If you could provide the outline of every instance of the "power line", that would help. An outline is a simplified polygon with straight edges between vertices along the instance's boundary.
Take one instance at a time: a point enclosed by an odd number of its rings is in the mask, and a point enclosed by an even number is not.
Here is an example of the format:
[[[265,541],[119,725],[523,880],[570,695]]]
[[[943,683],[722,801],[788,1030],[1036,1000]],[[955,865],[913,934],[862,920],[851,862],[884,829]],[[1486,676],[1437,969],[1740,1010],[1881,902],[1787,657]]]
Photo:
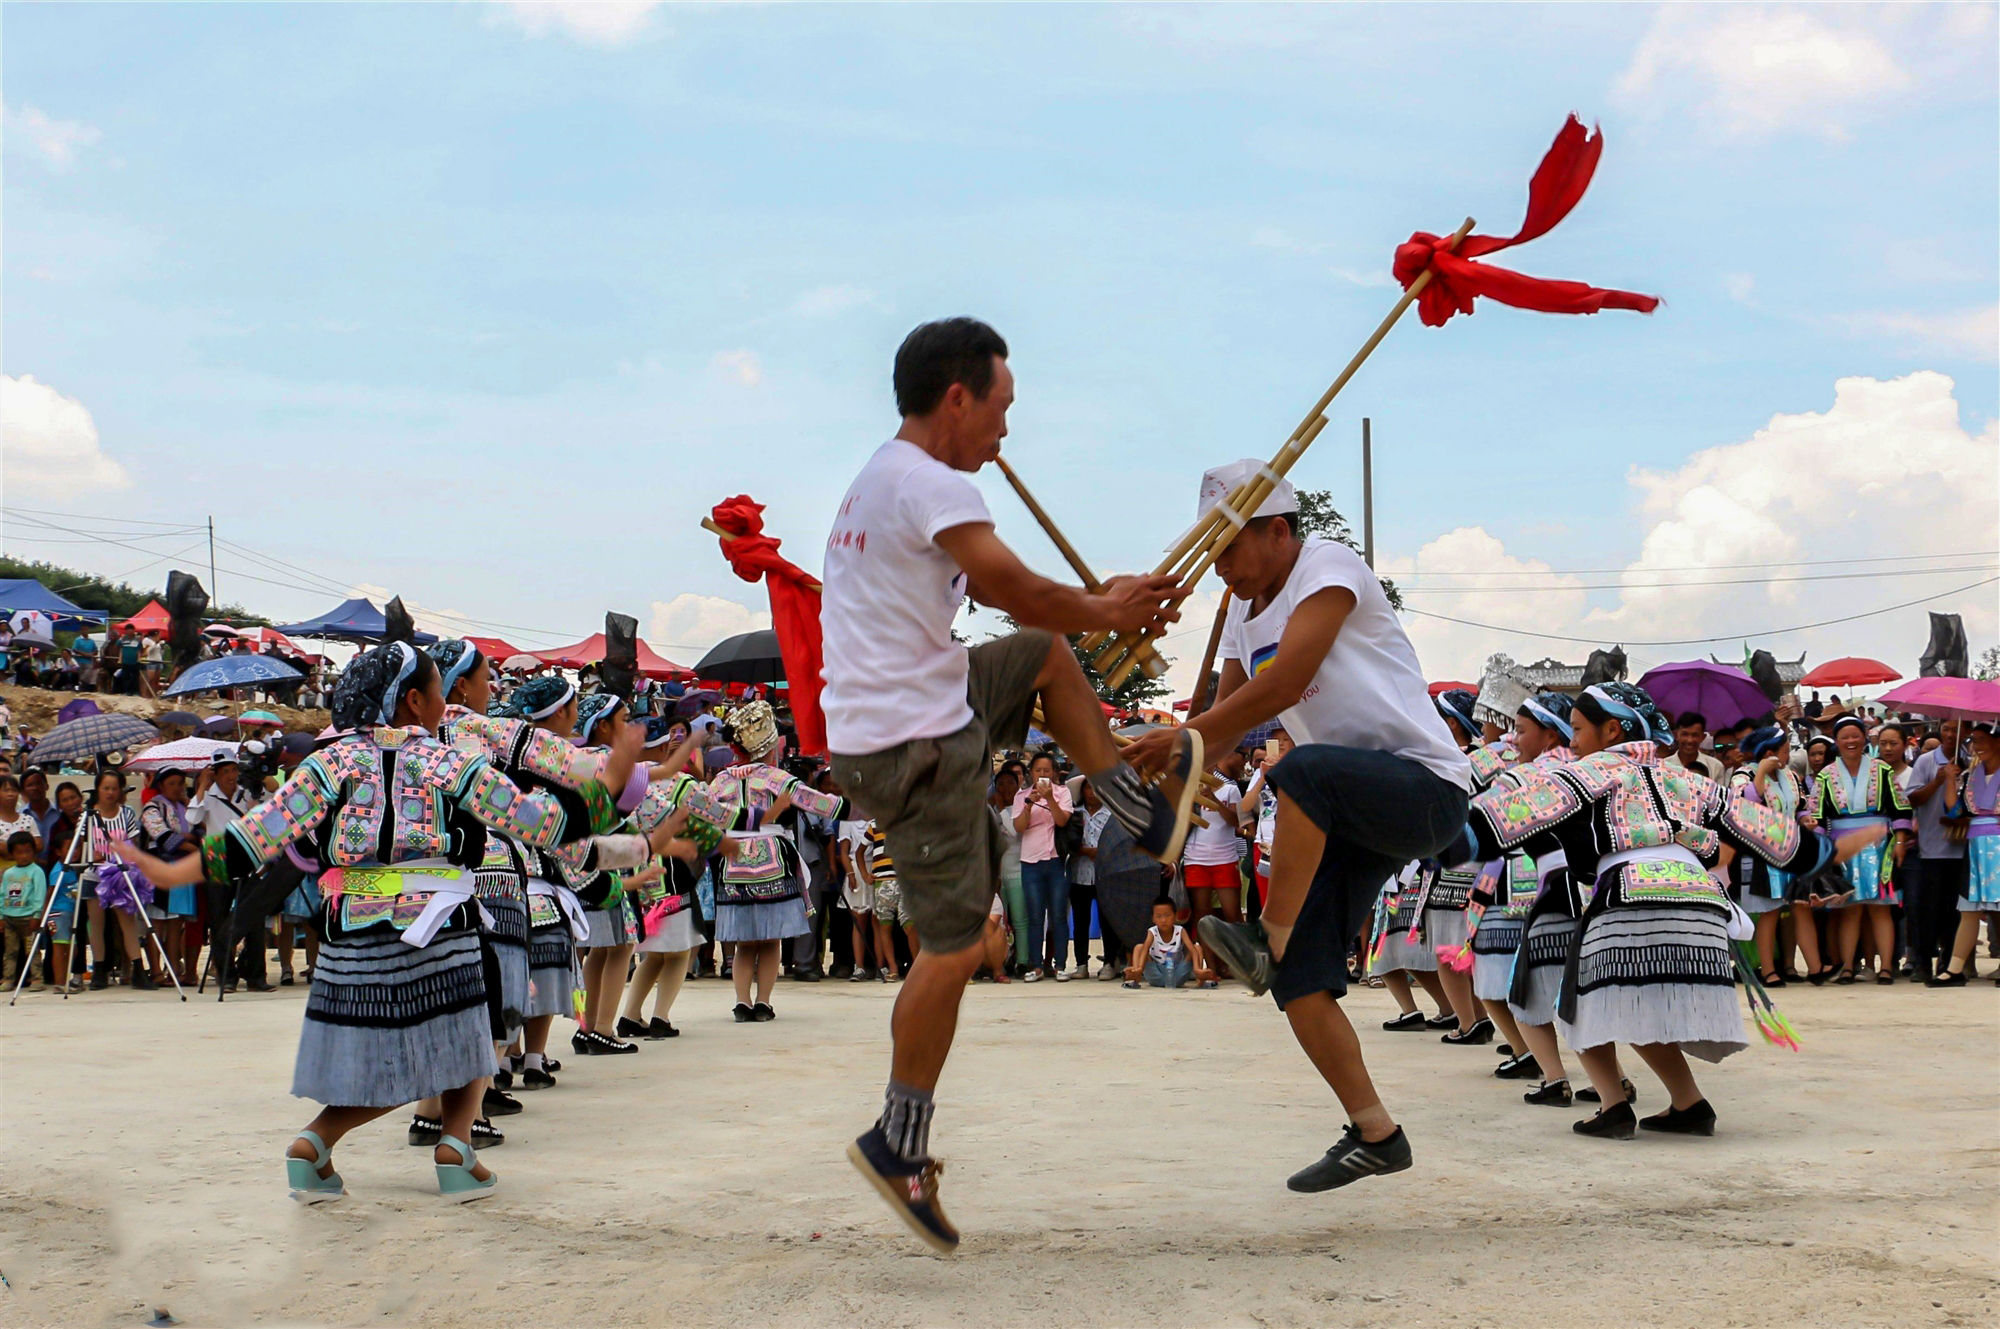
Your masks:
[[[1870,618],[1961,594],[2000,581],[2000,576],[1986,578],[1952,590],[1857,614],[1793,626],[1684,639],[1620,642],[1624,646],[1649,647],[1692,645],[1754,639],[1807,630]],[[1596,645],[1603,643],[1603,637],[1583,637],[1542,632],[1479,622],[1410,608],[1406,613],[1494,632],[1549,640]]]
[[[1654,567],[1625,566],[1587,569],[1499,569],[1458,571],[1421,569],[1406,576],[1415,577],[1442,576],[1554,576],[1614,574],[1634,571],[1655,572],[1744,570],[1767,567],[1805,567],[1865,563],[1902,562],[1927,559],[2000,557],[2000,550],[1978,550],[1947,553],[1915,554],[1858,558],[1792,559],[1764,562]]]
[[[59,517],[90,522],[109,523],[116,525],[153,526],[158,527],[181,526],[186,524],[144,519],[106,517],[101,514],[79,514],[4,505],[0,510],[10,514],[30,515],[45,517]]]
[[[1536,593],[1608,590],[1635,591],[1672,588],[1769,584],[1993,571],[1992,563],[1948,567],[1813,574],[1798,576],[1771,576],[1728,579],[1711,579],[1662,582],[1524,585],[1507,586],[1411,587],[1397,583],[1402,594],[1432,594],[1481,595],[1496,593]]]

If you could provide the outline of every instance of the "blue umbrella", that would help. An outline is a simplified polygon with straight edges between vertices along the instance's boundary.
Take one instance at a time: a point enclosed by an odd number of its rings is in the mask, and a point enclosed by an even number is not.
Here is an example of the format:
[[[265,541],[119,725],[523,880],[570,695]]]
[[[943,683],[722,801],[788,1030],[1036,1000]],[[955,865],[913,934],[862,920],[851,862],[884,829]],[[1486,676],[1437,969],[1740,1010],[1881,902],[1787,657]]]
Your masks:
[[[28,760],[36,765],[85,760],[132,747],[157,743],[161,739],[157,728],[131,715],[116,712],[103,712],[78,718],[52,728],[35,746]]]
[[[294,682],[303,677],[298,671],[267,655],[230,655],[197,663],[183,672],[165,692],[166,697],[198,692],[271,683]]]

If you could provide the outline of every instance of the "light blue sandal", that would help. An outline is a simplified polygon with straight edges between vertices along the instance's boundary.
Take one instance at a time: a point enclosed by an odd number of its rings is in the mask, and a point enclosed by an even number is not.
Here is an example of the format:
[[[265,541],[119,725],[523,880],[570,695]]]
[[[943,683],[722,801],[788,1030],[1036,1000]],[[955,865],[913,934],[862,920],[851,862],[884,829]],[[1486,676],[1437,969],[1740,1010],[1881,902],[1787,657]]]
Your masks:
[[[312,1130],[300,1131],[297,1138],[308,1141],[314,1148],[316,1157],[311,1161],[288,1156],[286,1160],[290,1197],[301,1204],[312,1205],[340,1199],[346,1194],[343,1181],[337,1171],[322,1178],[317,1171],[330,1161],[330,1151],[320,1136]]]
[[[463,1203],[484,1199],[497,1189],[498,1175],[490,1173],[484,1182],[474,1176],[472,1169],[476,1162],[476,1154],[469,1145],[453,1136],[444,1135],[439,1143],[458,1152],[462,1161],[456,1164],[435,1163],[440,1195],[449,1203]]]

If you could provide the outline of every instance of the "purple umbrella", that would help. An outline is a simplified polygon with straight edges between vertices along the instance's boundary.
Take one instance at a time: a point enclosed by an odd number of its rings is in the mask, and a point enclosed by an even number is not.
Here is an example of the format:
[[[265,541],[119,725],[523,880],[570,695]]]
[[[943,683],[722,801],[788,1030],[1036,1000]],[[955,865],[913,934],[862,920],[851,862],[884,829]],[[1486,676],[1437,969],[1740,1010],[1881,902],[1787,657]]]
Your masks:
[[[86,698],[78,698],[63,706],[57,716],[57,724],[63,724],[83,716],[102,713],[98,703]]]
[[[1700,714],[1711,731],[1771,715],[1774,707],[1755,680],[1739,668],[1705,661],[1691,661],[1661,665],[1647,672],[1638,683],[1671,724],[1682,713],[1691,711]]]

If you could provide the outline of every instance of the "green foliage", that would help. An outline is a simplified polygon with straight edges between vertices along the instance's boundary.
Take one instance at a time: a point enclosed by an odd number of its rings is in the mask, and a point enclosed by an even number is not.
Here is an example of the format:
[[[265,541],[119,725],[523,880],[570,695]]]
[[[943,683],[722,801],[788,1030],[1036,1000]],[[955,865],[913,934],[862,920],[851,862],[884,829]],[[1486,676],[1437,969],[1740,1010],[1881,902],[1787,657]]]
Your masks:
[[[1067,639],[1090,685],[1102,701],[1120,709],[1135,710],[1141,705],[1169,695],[1170,687],[1164,678],[1149,678],[1144,671],[1136,669],[1115,689],[1107,686],[1104,676],[1096,670],[1088,656],[1081,648],[1082,633]],[[1008,632],[1017,631],[1021,628],[1012,615],[1000,614]],[[970,644],[969,640],[954,630],[953,635],[956,640]],[[977,615],[981,609],[975,605],[968,612]]]
[[[0,579],[26,578],[39,581],[47,588],[83,608],[108,611],[114,623],[142,610],[151,599],[164,596],[164,577],[159,591],[138,590],[124,583],[113,583],[101,577],[39,560],[30,561],[0,556]],[[251,615],[238,605],[210,606],[207,616],[250,626],[264,626],[269,620]]]
[[[1299,534],[1301,538],[1316,535],[1324,536],[1346,545],[1358,553],[1365,552],[1345,518],[1334,508],[1329,490],[1299,490],[1298,494],[1299,506]],[[1386,596],[1394,609],[1401,610],[1404,606],[1399,590],[1391,579],[1378,578]]]

